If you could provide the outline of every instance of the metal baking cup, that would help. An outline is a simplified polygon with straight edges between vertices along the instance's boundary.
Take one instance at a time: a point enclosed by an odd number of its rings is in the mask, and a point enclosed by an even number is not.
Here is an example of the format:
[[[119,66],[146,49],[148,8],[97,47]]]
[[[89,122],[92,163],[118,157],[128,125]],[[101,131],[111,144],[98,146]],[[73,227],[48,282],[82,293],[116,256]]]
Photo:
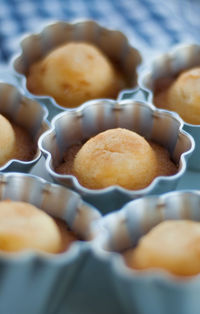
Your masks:
[[[153,103],[153,95],[155,83],[159,78],[172,77],[176,75],[182,71],[189,69],[196,66],[200,66],[200,45],[194,44],[187,44],[185,45],[179,45],[175,47],[167,53],[163,54],[155,59],[152,63],[147,70],[142,73],[139,79],[139,84],[141,88],[146,94],[146,98],[149,102]],[[183,129],[188,132],[194,137],[196,145],[195,150],[190,159],[188,165],[189,169],[200,171],[200,125],[190,124],[184,121],[184,125]]]
[[[123,207],[121,211],[107,215],[102,221],[104,229],[99,238],[94,241],[93,250],[95,253],[91,254],[94,260],[95,265],[95,260],[104,264],[104,267],[110,265],[110,275],[109,279],[113,284],[116,290],[118,302],[121,302],[122,313],[130,314],[134,313],[147,314],[151,313],[156,314],[175,314],[179,313],[184,314],[198,314],[200,305],[199,292],[200,294],[200,276],[182,277],[173,275],[166,271],[161,269],[135,270],[128,268],[119,252],[136,245],[140,237],[145,234],[161,221],[185,219],[200,221],[200,191],[188,191],[167,193],[161,196],[150,196],[130,202]]]
[[[40,135],[50,127],[46,119],[48,114],[46,108],[42,107],[38,102],[28,98],[24,96],[20,89],[13,85],[8,84],[0,81],[0,114],[5,115],[9,119],[18,125],[24,128],[31,136],[37,147],[37,142]],[[32,160],[28,161],[23,161],[15,159],[10,159],[7,163],[0,167],[0,171],[14,171],[27,172],[31,170],[31,169],[41,157],[41,153],[38,148],[36,153]]]
[[[27,94],[32,97],[45,104],[49,110],[51,119],[56,113],[67,109],[59,105],[53,98],[46,95],[44,96],[33,95],[27,90],[26,81],[26,75],[29,69],[32,64],[46,56],[49,52],[65,43],[75,41],[88,42],[93,44],[99,48],[113,63],[117,65],[119,69],[124,75],[126,80],[131,87],[136,87],[137,83],[137,68],[141,61],[141,57],[139,53],[135,48],[131,47],[126,37],[119,31],[107,29],[101,26],[94,21],[88,20],[83,20],[72,23],[62,22],[56,22],[52,24],[48,24],[40,33],[26,35],[21,41],[21,51],[18,55],[14,57],[11,63],[19,80]]]
[[[87,102],[77,109],[66,111],[57,115],[53,120],[51,129],[43,134],[39,140],[39,146],[46,158],[46,167],[48,172],[54,180],[68,187],[72,188],[81,194],[83,198],[97,207],[104,213],[120,208],[125,202],[142,196],[148,194],[157,194],[168,191],[173,190],[186,169],[186,162],[194,148],[194,142],[191,136],[182,130],[183,123],[177,114],[155,109],[152,105],[143,102],[131,100],[116,101],[107,99],[102,99]],[[89,189],[81,186],[75,176],[69,175],[63,175],[56,173],[54,169],[58,166],[63,159],[64,154],[71,145],[78,143],[108,129],[116,128],[118,127],[125,128],[134,131],[148,139],[164,146],[169,151],[171,158],[179,167],[177,174],[170,176],[162,176],[155,178],[149,186],[141,190],[131,191],[118,186],[111,186],[107,188],[96,190]]]
[[[89,242],[77,241],[64,253],[56,254],[39,253],[29,250],[18,253],[0,253],[0,287],[1,291],[0,298],[0,313],[11,313],[20,314],[24,313],[37,314],[54,314],[56,313],[63,314],[68,312],[67,298],[71,291],[71,287],[79,280],[79,276],[83,268],[87,258],[87,253]],[[72,230],[83,239],[89,240],[93,237],[92,225],[101,217],[100,213],[92,207],[83,202],[78,194],[58,185],[51,184],[42,179],[33,176],[16,173],[11,173],[7,174],[0,174],[0,200],[8,199],[16,201],[22,201],[30,203],[45,211],[52,216],[60,218],[65,221]]]

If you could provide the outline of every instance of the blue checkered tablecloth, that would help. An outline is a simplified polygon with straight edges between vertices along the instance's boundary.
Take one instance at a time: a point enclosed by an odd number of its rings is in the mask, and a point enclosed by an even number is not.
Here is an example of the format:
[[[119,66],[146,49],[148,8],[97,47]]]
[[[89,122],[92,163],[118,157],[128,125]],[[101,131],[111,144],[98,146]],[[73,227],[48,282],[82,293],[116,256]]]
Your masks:
[[[19,49],[19,38],[23,33],[40,31],[41,25],[50,20],[65,20],[70,21],[79,18],[89,18],[94,19],[102,24],[102,25],[123,31],[128,37],[131,43],[144,52],[168,49],[167,48],[172,45],[184,41],[198,41],[200,38],[199,16],[200,10],[200,0],[99,0],[0,0],[0,62],[7,62],[11,56]]]

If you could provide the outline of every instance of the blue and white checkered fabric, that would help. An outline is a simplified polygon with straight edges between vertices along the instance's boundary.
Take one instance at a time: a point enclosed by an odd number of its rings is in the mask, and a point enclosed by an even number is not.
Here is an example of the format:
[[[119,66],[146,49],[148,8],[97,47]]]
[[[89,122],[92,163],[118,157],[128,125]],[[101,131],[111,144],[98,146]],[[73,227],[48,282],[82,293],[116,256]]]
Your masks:
[[[198,40],[200,28],[195,32],[191,21],[199,23],[199,14],[191,15],[191,7],[184,5],[190,2],[199,2],[195,0],[121,0],[0,0],[0,62],[5,62],[9,60],[10,56],[19,49],[19,37],[26,32],[36,32],[41,29],[41,25],[50,20],[65,20],[69,21],[79,18],[89,18],[94,19],[107,27],[120,30],[126,34],[132,44],[144,52],[167,49],[169,46],[182,41],[191,41]],[[199,5],[195,7],[195,12],[200,13]],[[187,11],[183,10],[183,4]],[[181,17],[177,12],[181,13]]]

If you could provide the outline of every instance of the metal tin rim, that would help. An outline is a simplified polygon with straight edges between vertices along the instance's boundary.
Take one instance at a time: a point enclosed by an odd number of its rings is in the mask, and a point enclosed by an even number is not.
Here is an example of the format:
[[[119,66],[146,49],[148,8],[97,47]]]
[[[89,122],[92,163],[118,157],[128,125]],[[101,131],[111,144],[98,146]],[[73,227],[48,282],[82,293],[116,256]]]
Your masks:
[[[90,243],[84,242],[84,248],[81,241],[77,240],[70,247],[70,248],[63,252],[56,254],[52,254],[38,251],[30,250],[25,250],[17,253],[13,252],[9,253],[4,252],[0,252],[0,258],[9,263],[25,263],[29,262],[33,260],[40,260],[53,265],[68,264],[72,260],[80,255],[80,250],[88,249],[87,248]],[[27,178],[31,181],[36,181],[38,185],[40,184],[43,188],[50,186],[55,189],[66,190],[66,188],[57,184],[51,183],[40,177],[33,175],[16,172],[12,172],[8,173],[0,173],[0,180],[6,183],[8,178],[16,177]],[[80,195],[74,191],[70,190],[71,195],[77,195],[81,199]],[[88,205],[96,211],[97,211],[92,205]],[[84,200],[82,204],[87,204]]]
[[[150,74],[152,73],[152,66],[155,61],[159,58],[163,56],[173,56],[178,50],[189,47],[192,45],[197,46],[197,44],[195,43],[181,43],[172,47],[168,52],[159,54],[157,57],[153,58],[150,65],[146,68],[148,69],[142,71],[138,78],[138,85],[141,90],[147,93],[147,101],[150,102],[156,109],[158,108],[154,105],[153,98],[153,94],[152,90],[151,90],[144,85],[144,78]],[[183,120],[184,125],[192,127],[200,127],[200,124],[192,124],[187,122]],[[166,110],[166,111],[175,113],[182,119],[178,113],[174,111]]]
[[[28,32],[21,36],[20,44],[25,39],[32,35],[38,35],[47,27],[56,24],[60,23],[64,23],[72,25],[83,22],[92,22],[99,26],[103,29],[105,29],[109,31],[116,31],[122,34],[127,40],[128,47],[135,49],[136,52],[137,50],[139,61],[136,68],[136,73],[139,77],[139,67],[141,67],[142,57],[142,56],[138,48],[133,47],[130,43],[130,42],[124,34],[119,30],[103,26],[102,23],[100,23],[91,19],[83,18],[78,18],[67,22],[63,20],[52,20],[50,19],[40,25],[40,27],[38,31],[34,33]],[[46,99],[50,100],[53,105],[58,111],[62,111],[71,110],[71,108],[66,108],[62,106],[59,105],[54,98],[54,97],[46,95],[39,95],[33,94],[27,89],[26,84],[27,80],[25,75],[17,72],[15,69],[14,64],[16,60],[20,57],[22,52],[21,45],[20,45],[19,52],[13,55],[13,56],[10,61],[11,68],[17,78],[21,79],[22,84],[22,88],[26,91],[26,94],[30,97],[34,98],[39,101],[48,100]],[[120,91],[119,92],[116,98],[116,100],[120,98],[122,93],[128,89],[124,89]]]
[[[198,190],[187,189],[183,191],[174,191],[165,193],[158,196],[148,195],[144,197],[139,199],[133,200],[124,205],[117,213],[110,213],[101,219],[101,227],[104,228],[104,235],[100,234],[99,237],[94,240],[92,244],[92,248],[93,252],[97,258],[105,262],[113,263],[114,270],[118,275],[131,281],[135,279],[150,281],[155,280],[159,282],[164,282],[171,285],[177,285],[181,286],[191,284],[196,281],[200,279],[200,273],[195,275],[187,276],[182,276],[171,273],[165,269],[157,268],[151,268],[142,270],[132,269],[127,266],[121,254],[116,252],[111,251],[107,252],[102,246],[106,235],[107,230],[103,226],[103,220],[108,219],[109,216],[119,215],[123,215],[123,213],[131,202],[132,204],[139,203],[142,199],[148,200],[152,199],[163,200],[170,198],[171,196],[178,195],[187,194],[196,195],[200,197],[200,191]]]
[[[38,143],[37,144],[37,151],[35,156],[32,160],[26,161],[25,161],[18,159],[14,159],[14,158],[7,161],[4,165],[0,167],[0,171],[4,171],[10,166],[14,163],[20,164],[23,165],[31,165],[36,163],[41,157],[42,156],[41,151],[39,148]],[[49,121],[47,119],[49,113],[47,108],[44,106],[40,104],[39,104],[42,109],[43,113],[43,117],[41,125],[43,124],[43,125],[49,129],[50,125]],[[6,84],[12,86],[16,88],[19,92],[25,99],[29,99],[25,93],[23,89],[16,84],[11,84],[2,80],[0,80],[0,83]]]
[[[180,177],[184,172],[186,168],[186,162],[185,157],[193,151],[195,147],[195,143],[193,137],[189,134],[183,130],[183,121],[178,114],[165,110],[159,109],[150,103],[145,102],[141,101],[137,101],[144,105],[149,107],[154,112],[160,114],[164,114],[169,116],[174,119],[178,120],[180,124],[179,131],[180,133],[185,135],[190,139],[191,145],[190,149],[182,154],[180,158],[180,162],[182,163],[181,171],[180,169],[175,175],[169,176],[159,176],[154,179],[149,186],[143,189],[139,190],[130,190],[123,188],[119,186],[112,186],[102,189],[98,189],[94,190],[83,187],[78,181],[76,177],[72,175],[61,175],[52,170],[50,165],[51,161],[51,153],[44,148],[42,144],[44,138],[45,138],[55,130],[55,126],[57,121],[63,116],[68,113],[65,111],[57,115],[52,119],[51,126],[50,130],[46,131],[39,139],[38,144],[40,149],[46,157],[46,164],[47,170],[51,176],[57,179],[65,179],[67,178],[71,180],[78,191],[85,193],[90,193],[90,195],[100,195],[104,193],[107,193],[115,191],[127,194],[131,196],[135,196],[139,194],[142,195],[146,194],[156,186],[161,180],[165,180],[170,181]],[[87,106],[90,106],[98,101],[107,101],[113,105],[120,106],[126,103],[132,102],[132,100],[123,100],[119,102],[115,102],[114,100],[104,99],[100,99],[98,100],[93,100],[86,102],[78,108],[70,110],[78,114],[82,113]]]

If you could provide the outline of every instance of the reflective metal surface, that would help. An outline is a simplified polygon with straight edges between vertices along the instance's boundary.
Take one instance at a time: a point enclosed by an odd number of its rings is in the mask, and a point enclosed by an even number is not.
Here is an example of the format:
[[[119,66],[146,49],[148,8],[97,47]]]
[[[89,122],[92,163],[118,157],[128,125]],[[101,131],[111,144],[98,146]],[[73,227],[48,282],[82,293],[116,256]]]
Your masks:
[[[26,132],[28,132],[32,138],[32,141],[35,142],[36,146],[37,147],[37,142],[40,135],[50,127],[47,121],[47,110],[37,102],[24,96],[22,91],[17,87],[0,81],[0,114],[5,115],[9,119],[18,125],[24,128]],[[41,151],[37,148],[37,151],[35,155],[30,161],[24,161],[13,159],[9,160],[6,164],[0,167],[0,171],[11,171],[28,172],[34,166],[41,156]]]
[[[13,58],[12,65],[19,80],[27,94],[32,97],[43,102],[48,108],[50,113],[49,118],[50,119],[62,110],[66,110],[66,108],[60,106],[52,97],[32,95],[26,88],[26,75],[31,65],[45,56],[51,51],[57,47],[65,43],[74,41],[89,42],[96,46],[115,64],[124,75],[125,79],[130,87],[135,87],[137,84],[137,68],[141,61],[141,57],[139,53],[135,48],[131,47],[127,39],[120,31],[110,30],[102,27],[94,21],[88,20],[80,20],[73,23],[61,22],[56,22],[45,26],[40,33],[27,35],[21,41],[21,52]]]
[[[104,213],[119,209],[125,202],[142,196],[148,194],[157,194],[168,191],[173,190],[181,177],[186,170],[186,161],[191,154],[194,148],[194,142],[192,138],[182,130],[182,122],[178,115],[161,110],[157,110],[149,104],[143,102],[131,100],[116,101],[106,99],[102,99],[87,102],[77,109],[66,111],[58,115],[53,119],[51,129],[41,136],[39,142],[39,146],[46,158],[46,168],[50,175],[58,182],[73,189],[81,194],[84,199],[93,204]],[[118,186],[111,186],[105,189],[95,190],[88,189],[80,185],[77,179],[71,175],[63,175],[56,173],[54,169],[62,161],[64,153],[71,145],[91,137],[105,130],[119,127],[126,128],[136,132],[143,136],[148,140],[152,140],[163,146],[169,151],[171,159],[179,166],[177,174],[170,176],[164,176],[155,178],[149,186],[141,190],[131,191]]]
[[[189,277],[179,277],[160,269],[138,270],[129,269],[125,264],[121,255],[116,253],[135,246],[142,235],[146,234],[149,230],[162,221],[167,220],[190,219],[188,220],[200,221],[200,191],[190,190],[183,192],[175,192],[169,193],[159,196],[149,196],[131,202],[124,206],[121,211],[108,215],[101,220],[104,231],[94,242],[93,250],[95,251],[94,260],[98,261],[105,265],[111,265],[110,270],[110,281],[114,281],[117,295],[122,307],[127,314],[137,313],[150,314],[148,313],[160,314],[177,313],[186,314],[191,313],[198,314],[200,303],[199,297],[200,289],[200,275]]]
[[[159,57],[157,57],[141,75],[139,79],[139,84],[142,89],[146,95],[146,99],[153,104],[153,102],[155,83],[159,78],[173,77],[180,72],[191,68],[196,66],[200,66],[200,45],[194,44],[187,44],[183,45],[179,45],[174,48],[167,53],[163,54]],[[195,125],[184,122],[184,129],[188,132],[194,137],[196,146],[195,150],[190,159],[188,165],[189,169],[200,171],[200,125]]]
[[[89,242],[77,241],[64,253],[56,254],[38,253],[31,251],[24,251],[20,253],[0,253],[0,287],[1,291],[0,298],[0,313],[14,313],[18,314],[23,313],[37,314],[52,313],[65,313],[68,306],[68,297],[71,296],[71,290],[75,282],[81,282],[80,275],[88,258],[88,250]],[[42,179],[33,176],[16,173],[10,173],[8,174],[0,174],[0,200],[7,199],[18,201],[25,201],[37,206],[46,212],[65,221],[76,234],[87,240],[94,236],[93,231],[93,226],[101,216],[99,212],[81,200],[78,194],[57,185],[51,184]]]

